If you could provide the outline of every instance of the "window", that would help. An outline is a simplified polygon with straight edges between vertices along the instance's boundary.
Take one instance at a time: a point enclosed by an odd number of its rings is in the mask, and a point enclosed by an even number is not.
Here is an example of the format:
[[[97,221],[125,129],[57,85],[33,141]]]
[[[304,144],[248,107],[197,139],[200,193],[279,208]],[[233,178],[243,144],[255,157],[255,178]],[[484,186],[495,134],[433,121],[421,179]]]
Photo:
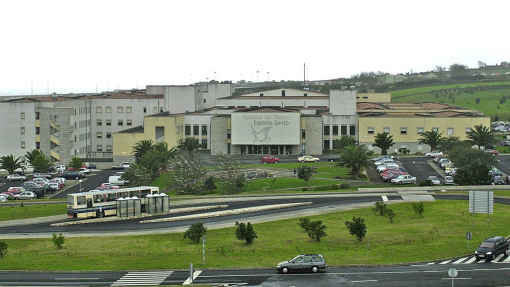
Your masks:
[[[102,120],[100,119],[99,118],[96,122],[97,126],[102,126]]]
[[[302,139],[305,139],[305,135],[306,135],[305,131],[307,130],[303,129],[302,130]]]
[[[78,196],[77,199],[77,205],[85,205],[86,203],[86,197],[84,196]]]
[[[390,134],[390,128],[388,127],[384,127],[383,130],[384,133],[389,134]]]
[[[40,134],[40,127],[36,127],[35,130],[36,134]]]
[[[21,112],[21,119],[25,119],[25,112]]]
[[[447,128],[447,135],[450,136],[454,134],[454,128],[450,127],[451,128]]]
[[[201,131],[202,135],[207,135],[207,125],[201,125]]]
[[[323,148],[324,150],[328,150],[329,148],[329,141],[330,143],[329,139],[325,139],[323,142]]]
[[[97,138],[102,138],[102,132],[97,132]]]
[[[25,141],[21,141],[21,148],[24,149],[25,149]]]
[[[112,150],[112,145],[106,145],[106,152],[111,152]]]
[[[39,120],[40,118],[40,113],[38,112],[36,112],[36,120]]]
[[[126,107],[126,113],[132,113],[132,108],[133,107],[130,106]]]
[[[123,126],[123,120],[118,120],[118,126]]]
[[[157,107],[153,107],[153,113],[157,113]]]
[[[193,135],[198,135],[199,133],[199,126],[200,125],[196,124],[194,125],[193,126]]]
[[[123,107],[118,107],[117,109],[117,113],[123,113]]]
[[[203,149],[207,149],[207,139],[202,139],[202,147]]]
[[[147,107],[143,107],[143,113],[147,113]]]
[[[163,107],[160,107],[160,113],[163,113],[164,109],[163,111]],[[204,101],[205,101],[205,100],[204,99]]]
[[[21,134],[25,134],[25,127],[21,127]]]
[[[110,139],[111,137],[112,139],[112,133],[110,132],[106,132],[106,138]]]
[[[106,113],[112,113],[112,111],[111,107],[109,107],[107,106],[105,110]]]
[[[188,124],[186,124],[185,127],[185,134],[186,136],[191,135],[191,126]]]
[[[229,128],[227,131],[227,138],[230,139],[231,139],[231,131]]]
[[[347,135],[347,125],[341,125],[341,135]]]
[[[97,152],[102,152],[103,150],[103,149],[102,145],[97,145],[96,150],[97,148]]]
[[[206,99],[204,99],[203,102],[206,103]]]
[[[424,128],[422,127],[418,127],[417,130],[417,134],[423,134],[424,132]]]
[[[132,126],[132,120],[126,120],[126,125],[128,126]]]
[[[339,132],[338,128],[338,125],[333,125],[333,135],[338,135],[338,130]]]
[[[350,125],[350,133],[348,134],[352,135],[356,135],[356,125]]]
[[[407,134],[407,128],[405,127],[401,127],[400,129],[400,133],[403,134]]]
[[[330,126],[328,125],[324,125],[324,135],[330,135]]]
[[[370,134],[374,134],[374,128],[372,127],[368,127],[367,133]]]
[[[106,126],[111,126],[112,125],[111,120],[112,119],[107,119],[106,122]]]

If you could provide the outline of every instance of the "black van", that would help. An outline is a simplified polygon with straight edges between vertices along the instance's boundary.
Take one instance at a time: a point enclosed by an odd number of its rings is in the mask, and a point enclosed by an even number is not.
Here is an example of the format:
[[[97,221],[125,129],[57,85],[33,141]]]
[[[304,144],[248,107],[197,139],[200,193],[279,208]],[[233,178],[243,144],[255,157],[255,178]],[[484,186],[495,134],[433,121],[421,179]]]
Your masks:
[[[37,196],[37,198],[42,198],[40,197],[44,196],[44,195],[46,191],[44,187],[40,186],[31,186],[29,187],[24,187],[25,189],[25,191],[30,191],[34,192]]]

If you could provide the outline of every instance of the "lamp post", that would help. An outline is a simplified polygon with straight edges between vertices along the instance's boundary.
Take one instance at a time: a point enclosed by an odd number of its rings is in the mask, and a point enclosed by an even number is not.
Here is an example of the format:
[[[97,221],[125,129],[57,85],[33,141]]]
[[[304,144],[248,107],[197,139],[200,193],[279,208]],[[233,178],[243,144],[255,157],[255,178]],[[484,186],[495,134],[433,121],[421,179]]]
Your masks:
[[[367,145],[367,136],[365,134],[365,145]]]
[[[257,75],[257,84],[258,82],[258,77],[259,71],[256,71]]]
[[[79,183],[79,192],[83,191],[82,190],[81,183],[82,185],[82,181],[80,178]]]
[[[267,72],[268,80],[267,80],[269,83],[269,73],[271,72]]]

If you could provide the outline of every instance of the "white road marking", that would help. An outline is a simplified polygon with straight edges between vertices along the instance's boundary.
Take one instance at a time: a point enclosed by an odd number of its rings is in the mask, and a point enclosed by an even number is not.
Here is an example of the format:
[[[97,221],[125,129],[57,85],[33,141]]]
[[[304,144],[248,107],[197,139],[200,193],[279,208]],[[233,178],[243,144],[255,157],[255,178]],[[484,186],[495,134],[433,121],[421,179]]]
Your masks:
[[[157,271],[153,272],[130,272],[126,274],[121,278],[109,286],[133,286],[138,285],[142,286],[155,285],[159,285],[169,276],[174,272],[172,271]]]
[[[476,260],[476,256],[475,258],[474,256],[468,260],[462,264],[469,264]]]
[[[452,261],[453,260],[446,260],[448,261],[444,261],[438,264],[446,264]]]
[[[456,261],[451,264],[461,264],[459,263],[467,259],[469,257],[464,257],[460,259],[459,259]]]
[[[389,201],[387,196],[382,196],[382,200],[385,202]]]
[[[197,277],[198,277],[201,272],[202,274],[202,271],[194,271],[193,275],[193,282],[196,278]],[[190,279],[189,277],[182,285],[191,285],[192,281],[191,277]]]

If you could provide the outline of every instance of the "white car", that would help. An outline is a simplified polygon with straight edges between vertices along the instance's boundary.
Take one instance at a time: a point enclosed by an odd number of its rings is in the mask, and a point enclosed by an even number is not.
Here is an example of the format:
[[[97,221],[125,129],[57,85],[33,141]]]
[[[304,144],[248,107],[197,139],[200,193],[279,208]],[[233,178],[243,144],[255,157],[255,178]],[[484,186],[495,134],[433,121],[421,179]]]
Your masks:
[[[91,172],[91,170],[87,168],[80,168],[79,172],[81,173],[90,174]]]
[[[22,181],[26,180],[26,176],[22,176],[17,174],[12,174],[7,176],[7,180],[10,181],[17,180]]]
[[[54,178],[53,180],[57,180],[61,182],[62,183],[64,184],[62,185],[66,185],[66,179],[62,177],[56,177],[58,178]]]
[[[57,182],[49,182],[48,185],[51,189],[55,190],[59,190],[60,188],[60,184]]]
[[[390,158],[388,159],[383,159],[375,162],[376,167],[377,166],[382,165],[388,163],[393,163],[394,161],[394,160]]]
[[[415,184],[416,182],[416,177],[409,175],[401,175],[396,178],[392,179],[391,182],[393,184]]]
[[[298,161],[301,162],[318,162],[321,160],[318,158],[316,158],[309,155],[303,155],[305,156],[298,157]]]
[[[443,153],[441,151],[435,150],[433,151],[432,151],[428,153],[427,153],[424,155],[428,158],[434,158],[438,156],[443,156]]]
[[[14,195],[14,199],[18,200],[21,199],[36,199],[37,197],[37,196],[34,192],[30,191],[27,191]]]
[[[433,185],[441,185],[441,183],[440,179],[436,176],[430,176],[426,179],[431,181]]]
[[[377,166],[377,169],[379,173],[387,169],[398,169],[399,167],[399,165],[393,162],[389,162],[382,165]]]

